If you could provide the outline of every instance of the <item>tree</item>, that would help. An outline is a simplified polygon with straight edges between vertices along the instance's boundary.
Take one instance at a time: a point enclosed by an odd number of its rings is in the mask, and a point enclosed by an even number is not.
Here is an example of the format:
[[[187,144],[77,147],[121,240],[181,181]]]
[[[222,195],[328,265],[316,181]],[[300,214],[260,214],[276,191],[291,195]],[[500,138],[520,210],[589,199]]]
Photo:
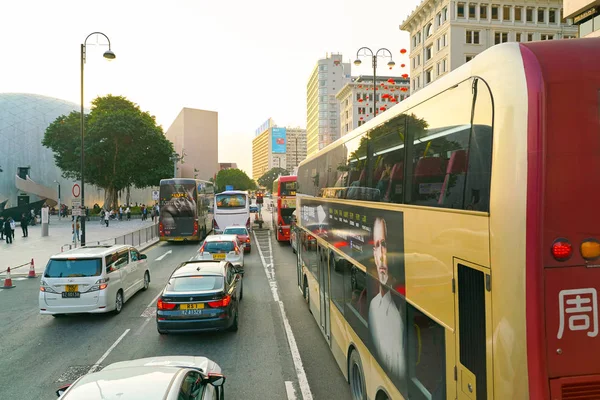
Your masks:
[[[173,145],[166,137],[161,127],[156,124],[155,117],[140,110],[139,106],[121,96],[106,95],[95,99],[92,103],[92,109],[89,115],[85,115],[85,164],[84,169],[86,183],[93,184],[106,190],[105,208],[116,206],[119,192],[131,186],[142,188],[150,186],[157,186],[162,178],[172,176],[172,163],[169,158],[173,152]],[[75,111],[67,115],[59,116],[46,130],[42,144],[54,152],[55,161],[65,178],[80,180],[80,113]]]
[[[257,181],[261,187],[265,187],[269,190],[271,190],[273,186],[273,183],[280,175],[287,176],[291,174],[288,171],[282,168],[278,167],[274,167],[261,176]]]
[[[236,190],[252,190],[256,189],[256,184],[243,170],[237,169],[229,168],[231,169],[225,169],[218,172],[216,178],[216,185],[218,191],[224,191],[227,185],[231,185]]]

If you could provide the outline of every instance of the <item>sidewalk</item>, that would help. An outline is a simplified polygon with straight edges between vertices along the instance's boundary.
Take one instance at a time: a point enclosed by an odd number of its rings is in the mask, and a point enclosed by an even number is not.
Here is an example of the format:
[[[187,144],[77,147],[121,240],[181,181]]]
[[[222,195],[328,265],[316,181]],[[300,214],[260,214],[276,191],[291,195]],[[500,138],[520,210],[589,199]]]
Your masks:
[[[29,262],[34,259],[36,274],[41,274],[44,270],[49,258],[53,255],[61,252],[61,246],[65,245],[72,244],[72,222],[70,217],[59,220],[57,216],[51,216],[49,228],[49,236],[41,237],[41,224],[28,227],[29,232],[28,238],[23,238],[21,227],[17,225],[13,244],[7,244],[5,240],[0,241],[0,271],[4,271],[7,267],[11,267],[11,274],[15,276],[28,274],[30,266],[24,266],[15,270],[12,268]],[[111,221],[108,228],[96,221],[86,221],[86,243],[90,245],[94,244],[98,241],[108,240],[153,225],[151,218],[146,221],[138,219],[127,221]],[[156,239],[147,243],[146,244],[154,243]],[[68,245],[64,250],[68,251]]]

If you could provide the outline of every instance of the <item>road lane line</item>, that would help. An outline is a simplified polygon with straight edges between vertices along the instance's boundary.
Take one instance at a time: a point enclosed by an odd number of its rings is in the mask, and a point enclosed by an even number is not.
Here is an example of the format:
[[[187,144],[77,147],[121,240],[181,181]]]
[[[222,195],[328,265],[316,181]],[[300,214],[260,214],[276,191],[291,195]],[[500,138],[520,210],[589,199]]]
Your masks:
[[[160,291],[157,296],[150,302],[146,308],[152,307],[157,301],[161,294]]]
[[[288,342],[290,349],[301,393],[304,400],[311,400],[313,399],[308,380],[302,362],[299,350],[290,324],[286,314],[283,302],[279,299],[277,282],[275,278],[274,271],[269,271],[266,261],[260,246],[257,246],[263,267],[272,292],[273,298],[278,304],[280,309]],[[271,235],[269,230],[268,235],[269,246],[271,249]],[[270,259],[270,265],[273,266],[272,252],[271,250]],[[256,235],[253,231],[254,238],[258,243]]]
[[[291,381],[285,381],[285,384],[287,396],[288,400],[296,400],[296,395],[295,390]]]
[[[168,255],[172,253],[172,250],[170,250],[168,251],[159,257],[154,260],[156,261],[161,261]]]
[[[100,365],[114,349],[122,340],[130,330],[131,329],[127,329],[112,345],[103,355],[90,369],[87,373],[87,374],[95,372],[95,371]]]
[[[134,334],[135,336],[139,336],[143,330],[150,321],[152,318],[153,317],[148,317],[142,325],[138,329]]]

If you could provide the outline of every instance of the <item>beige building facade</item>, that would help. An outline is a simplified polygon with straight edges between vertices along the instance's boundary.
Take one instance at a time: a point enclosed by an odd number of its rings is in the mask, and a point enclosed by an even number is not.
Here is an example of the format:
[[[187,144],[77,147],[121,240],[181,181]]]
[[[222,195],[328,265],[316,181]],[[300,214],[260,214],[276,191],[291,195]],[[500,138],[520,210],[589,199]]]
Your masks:
[[[255,137],[252,142],[252,178],[255,180],[259,179],[261,176],[269,170],[269,148],[270,128],[268,128],[262,132]]]
[[[285,169],[291,173],[298,167],[299,163],[307,157],[307,144],[306,129],[298,127],[295,128],[287,127],[286,164]]]
[[[166,132],[166,136],[174,144],[174,149],[182,159],[178,163],[177,177],[202,179],[207,180],[213,177],[219,169],[218,156],[218,112],[187,108],[183,108]]]
[[[600,0],[591,1],[589,0],[564,0],[563,4],[564,8],[564,14],[566,18],[572,19],[573,23],[578,26],[579,32],[579,37],[600,37]]]

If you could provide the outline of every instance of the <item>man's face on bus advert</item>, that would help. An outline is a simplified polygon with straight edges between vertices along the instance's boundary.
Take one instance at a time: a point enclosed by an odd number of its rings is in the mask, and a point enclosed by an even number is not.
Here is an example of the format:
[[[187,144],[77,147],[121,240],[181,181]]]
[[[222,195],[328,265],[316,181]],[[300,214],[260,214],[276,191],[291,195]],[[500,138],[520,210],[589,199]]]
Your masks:
[[[381,284],[386,284],[389,278],[389,272],[387,260],[387,242],[386,244],[387,230],[385,219],[378,217],[375,221],[373,229],[373,253],[378,276]]]

